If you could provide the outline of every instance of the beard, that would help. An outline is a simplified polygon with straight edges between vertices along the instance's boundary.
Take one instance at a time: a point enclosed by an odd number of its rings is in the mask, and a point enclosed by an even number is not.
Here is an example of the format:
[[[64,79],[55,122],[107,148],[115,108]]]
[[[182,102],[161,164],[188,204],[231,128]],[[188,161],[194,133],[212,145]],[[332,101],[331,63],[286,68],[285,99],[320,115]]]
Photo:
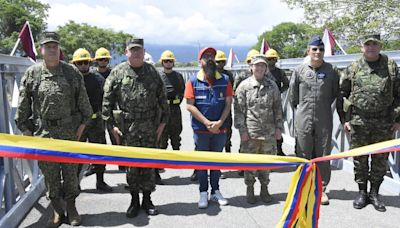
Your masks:
[[[210,59],[209,61],[208,59],[205,65],[203,65],[203,69],[207,77],[209,77],[211,79],[215,79],[215,76],[217,68],[216,63],[212,60]]]

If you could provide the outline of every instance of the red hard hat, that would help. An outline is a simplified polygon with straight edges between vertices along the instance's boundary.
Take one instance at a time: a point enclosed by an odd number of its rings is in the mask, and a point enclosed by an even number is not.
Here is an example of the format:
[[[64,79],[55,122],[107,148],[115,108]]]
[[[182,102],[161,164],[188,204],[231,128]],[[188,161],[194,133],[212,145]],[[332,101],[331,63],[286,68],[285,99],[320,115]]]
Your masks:
[[[217,50],[211,47],[207,47],[202,49],[201,49],[198,56],[198,58],[200,61],[204,53],[208,52],[212,52],[215,57],[217,51],[215,51]]]

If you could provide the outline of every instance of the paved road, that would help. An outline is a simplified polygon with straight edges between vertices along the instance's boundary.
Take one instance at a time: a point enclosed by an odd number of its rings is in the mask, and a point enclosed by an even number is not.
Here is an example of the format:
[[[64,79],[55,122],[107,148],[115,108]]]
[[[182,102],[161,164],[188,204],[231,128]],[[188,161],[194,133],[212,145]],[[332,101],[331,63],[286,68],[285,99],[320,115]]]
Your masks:
[[[125,174],[118,171],[117,166],[108,165],[105,177],[106,182],[114,188],[114,192],[105,194],[97,192],[95,188],[95,175],[82,179],[81,186],[83,191],[77,199],[77,207],[83,219],[82,227],[202,227],[206,228],[215,227],[275,227],[281,215],[293,170],[282,170],[274,171],[271,175],[270,192],[275,199],[270,205],[259,202],[253,206],[246,203],[245,194],[246,188],[242,179],[238,176],[236,171],[225,171],[228,178],[220,181],[220,188],[225,197],[230,201],[230,205],[221,207],[215,203],[211,203],[208,208],[202,210],[197,208],[197,202],[199,197],[198,184],[190,181],[191,170],[177,170],[167,169],[165,173],[161,174],[166,185],[158,186],[156,192],[152,194],[154,203],[161,213],[157,216],[148,217],[143,211],[135,219],[129,219],[124,216],[130,202],[130,194],[123,188],[126,182]],[[333,171],[328,194],[331,198],[330,205],[321,207],[319,226],[324,228],[351,227],[375,228],[380,227],[400,227],[400,197],[388,192],[383,192],[383,199],[387,205],[387,212],[383,213],[377,211],[370,205],[361,210],[353,209],[352,202],[357,193],[357,187],[351,174],[338,170]],[[19,227],[43,228],[51,212],[48,200],[42,196]],[[186,110],[182,110],[183,114],[184,126],[182,145],[182,150],[193,150],[193,142],[189,116]],[[233,151],[238,151],[238,133],[234,130]],[[293,149],[286,145],[284,149],[286,153],[290,153]],[[259,185],[257,182],[255,186],[258,194]],[[61,227],[71,227],[64,223]]]

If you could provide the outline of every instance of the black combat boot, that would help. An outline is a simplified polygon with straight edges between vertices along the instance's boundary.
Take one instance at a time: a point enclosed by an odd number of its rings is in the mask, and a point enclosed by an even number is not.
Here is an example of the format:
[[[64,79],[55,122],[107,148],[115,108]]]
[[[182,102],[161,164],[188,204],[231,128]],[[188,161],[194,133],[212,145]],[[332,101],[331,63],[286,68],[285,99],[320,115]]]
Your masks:
[[[101,191],[108,192],[113,192],[112,186],[111,188],[107,183],[104,182],[104,173],[96,173],[96,178],[97,180],[96,185],[96,189]]]
[[[356,209],[361,209],[368,205],[369,201],[367,191],[367,184],[365,183],[361,183],[363,184],[358,184],[359,186],[359,194],[353,202],[353,207]]]
[[[369,200],[372,205],[373,205],[376,210],[381,212],[385,212],[386,210],[385,204],[382,202],[378,193],[379,191],[380,183],[378,184],[371,184],[371,187],[369,195]]]
[[[131,191],[131,197],[132,195],[131,203],[126,213],[126,216],[129,218],[133,218],[137,216],[139,212],[140,208],[139,193],[135,191]]]
[[[287,156],[283,153],[282,146],[283,142],[283,138],[279,139],[281,140],[276,140],[277,144],[277,155],[280,156]]]
[[[156,215],[158,214],[158,210],[156,208],[153,204],[151,200],[151,192],[149,191],[143,191],[143,194],[142,207],[146,212],[149,215]]]
[[[164,184],[161,178],[160,173],[160,169],[157,169],[156,167],[155,172],[155,183],[158,185],[164,185]]]

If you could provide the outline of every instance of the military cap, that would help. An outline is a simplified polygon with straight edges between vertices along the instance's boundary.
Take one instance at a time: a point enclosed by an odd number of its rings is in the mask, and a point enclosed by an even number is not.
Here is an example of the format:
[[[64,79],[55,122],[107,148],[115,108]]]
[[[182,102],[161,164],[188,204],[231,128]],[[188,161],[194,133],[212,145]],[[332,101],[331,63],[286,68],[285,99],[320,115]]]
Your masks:
[[[134,47],[138,47],[143,48],[144,46],[144,40],[141,38],[129,38],[126,43],[127,48],[130,49]]]
[[[363,36],[360,39],[361,43],[364,44],[368,42],[369,41],[374,41],[380,43],[381,43],[380,35],[378,34],[371,34]]]
[[[43,33],[40,40],[40,44],[42,45],[47,43],[54,42],[59,44],[59,35],[55,32],[43,32]]]
[[[318,35],[313,35],[308,43],[308,46],[324,46],[324,44],[320,36]]]
[[[258,55],[254,55],[251,60],[251,64],[253,65],[261,62],[262,63],[266,64],[267,66],[267,59],[265,55],[259,54]]]
[[[215,56],[217,52],[216,49],[215,49],[211,47],[207,47],[202,49],[201,49],[198,55],[198,59],[201,60],[203,55],[208,52],[214,53],[212,54]]]

